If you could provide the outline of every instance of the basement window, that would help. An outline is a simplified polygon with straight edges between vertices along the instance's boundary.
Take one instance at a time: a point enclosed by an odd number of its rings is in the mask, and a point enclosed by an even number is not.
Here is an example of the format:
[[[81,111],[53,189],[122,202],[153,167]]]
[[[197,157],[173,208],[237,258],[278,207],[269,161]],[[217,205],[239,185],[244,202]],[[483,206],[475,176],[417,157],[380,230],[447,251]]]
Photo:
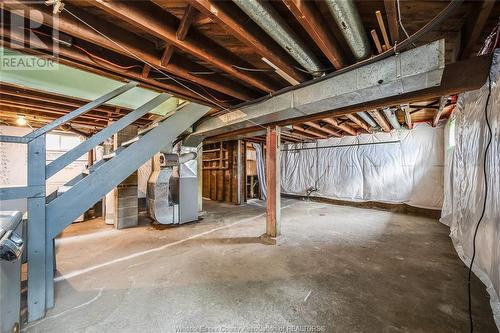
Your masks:
[[[455,147],[456,143],[455,136],[455,120],[454,118],[450,120],[448,124],[449,128],[448,143],[448,149]]]

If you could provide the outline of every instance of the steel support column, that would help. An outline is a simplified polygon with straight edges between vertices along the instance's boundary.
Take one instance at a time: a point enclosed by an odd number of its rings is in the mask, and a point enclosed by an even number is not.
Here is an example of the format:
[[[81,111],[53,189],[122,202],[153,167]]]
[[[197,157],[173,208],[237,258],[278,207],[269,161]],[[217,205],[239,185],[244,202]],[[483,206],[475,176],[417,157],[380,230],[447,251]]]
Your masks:
[[[266,138],[266,186],[267,190],[266,207],[266,235],[269,237],[277,237],[280,233],[281,216],[280,177],[280,165],[279,161],[280,147],[280,129],[277,125],[272,127],[268,127]]]
[[[52,241],[48,242],[45,214],[45,166],[46,156],[45,135],[41,135],[28,143],[28,186],[34,186],[41,187],[42,191],[36,196],[27,199],[28,213],[28,282],[28,320],[31,321],[37,320],[43,317],[47,308],[53,306],[53,252]]]

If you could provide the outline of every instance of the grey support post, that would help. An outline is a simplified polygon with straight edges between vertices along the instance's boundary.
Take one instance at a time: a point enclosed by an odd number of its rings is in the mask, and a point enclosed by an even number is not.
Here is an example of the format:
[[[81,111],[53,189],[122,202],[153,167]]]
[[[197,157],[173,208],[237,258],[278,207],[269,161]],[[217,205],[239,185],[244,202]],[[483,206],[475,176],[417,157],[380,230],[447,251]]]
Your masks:
[[[46,159],[45,142],[45,134],[34,139],[28,143],[28,186],[40,186],[44,189],[38,195],[27,199],[28,211],[28,287],[28,320],[33,321],[42,318],[45,314],[46,308],[53,305],[53,253],[52,242],[47,242],[47,228],[45,216],[45,163]]]

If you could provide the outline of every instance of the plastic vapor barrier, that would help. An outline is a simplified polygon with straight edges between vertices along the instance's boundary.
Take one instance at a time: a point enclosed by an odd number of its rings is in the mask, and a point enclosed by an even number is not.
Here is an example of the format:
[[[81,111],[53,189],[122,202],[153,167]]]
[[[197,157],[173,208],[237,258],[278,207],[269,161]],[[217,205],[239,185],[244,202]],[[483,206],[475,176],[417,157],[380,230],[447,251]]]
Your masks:
[[[489,90],[488,81],[480,90],[463,93],[459,97],[456,110],[450,119],[446,128],[446,142],[445,195],[441,221],[450,226],[450,234],[457,252],[465,263],[469,266],[472,253],[473,237],[474,231],[480,217],[485,198],[484,165],[484,156],[489,135],[485,117],[485,108]],[[488,116],[491,126],[493,135],[486,163],[488,190],[485,215],[478,230],[476,245],[476,257],[474,263],[473,271],[487,286],[496,323],[500,330],[500,305],[499,301],[500,281],[500,129],[500,91],[499,86],[500,52],[497,48],[490,73],[491,83],[491,94],[488,106]]]
[[[443,139],[444,133],[443,126],[434,128],[427,124],[416,124],[413,130],[401,129],[387,133],[363,134],[353,137],[333,138],[325,140],[319,140],[317,144],[296,144],[283,147],[281,154],[281,181],[282,193],[323,197],[342,200],[361,201],[376,201],[394,203],[405,203],[413,206],[434,209],[441,209],[443,197],[443,178],[444,160]]]

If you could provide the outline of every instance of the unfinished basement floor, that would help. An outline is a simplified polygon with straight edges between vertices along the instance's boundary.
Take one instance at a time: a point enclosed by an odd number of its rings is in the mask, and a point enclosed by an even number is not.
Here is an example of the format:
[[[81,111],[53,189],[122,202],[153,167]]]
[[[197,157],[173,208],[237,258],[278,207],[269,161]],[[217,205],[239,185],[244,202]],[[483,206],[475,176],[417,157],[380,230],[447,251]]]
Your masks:
[[[453,249],[447,227],[432,219],[368,209],[286,199],[282,204],[282,232],[285,236],[278,245],[264,245],[259,238],[265,227],[265,208],[257,202],[238,207],[228,204],[205,202],[206,215],[203,221],[178,227],[155,227],[145,220],[139,228],[117,231],[98,220],[72,225],[57,242],[58,280],[56,284],[56,305],[43,320],[27,325],[26,332],[198,332],[203,328],[229,332],[234,328],[254,329],[268,327],[278,332],[281,327],[312,326],[323,332],[468,332],[466,268]],[[485,286],[474,276],[473,287],[473,301],[476,332],[496,332]]]

